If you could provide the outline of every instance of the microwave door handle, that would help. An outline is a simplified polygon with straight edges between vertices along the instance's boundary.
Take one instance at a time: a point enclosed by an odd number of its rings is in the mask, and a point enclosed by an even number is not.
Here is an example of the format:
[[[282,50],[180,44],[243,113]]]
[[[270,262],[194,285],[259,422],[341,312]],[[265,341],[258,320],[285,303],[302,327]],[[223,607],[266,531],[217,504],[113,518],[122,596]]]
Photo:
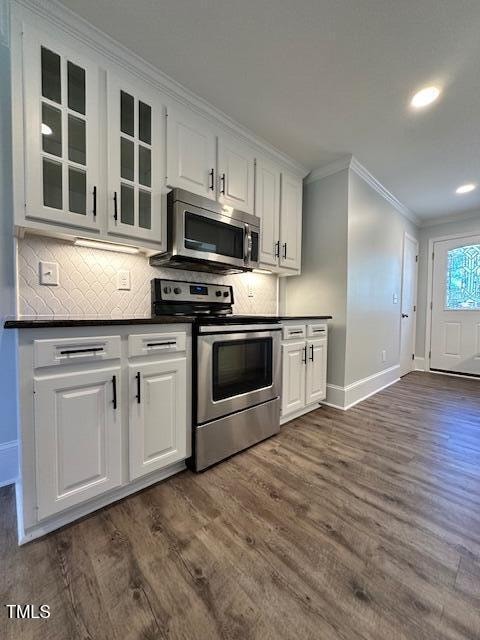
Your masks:
[[[251,236],[249,226],[246,222],[245,224],[244,239],[244,257],[245,265],[248,266],[250,262],[251,246]]]

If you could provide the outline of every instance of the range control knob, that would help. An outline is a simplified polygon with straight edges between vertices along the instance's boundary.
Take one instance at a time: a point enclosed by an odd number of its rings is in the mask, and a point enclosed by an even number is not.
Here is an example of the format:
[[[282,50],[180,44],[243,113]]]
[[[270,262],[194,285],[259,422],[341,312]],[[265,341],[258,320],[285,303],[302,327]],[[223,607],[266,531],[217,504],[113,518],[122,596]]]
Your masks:
[[[181,292],[181,288],[177,287],[174,288],[174,293],[176,294],[180,294]]]
[[[164,293],[168,294],[171,293],[171,287],[169,286],[165,286],[163,290],[164,292]]]
[[[229,292],[225,291],[223,294],[223,297],[227,298],[229,296]]]
[[[222,294],[223,293],[219,290],[217,290],[215,295],[218,297],[220,297]]]

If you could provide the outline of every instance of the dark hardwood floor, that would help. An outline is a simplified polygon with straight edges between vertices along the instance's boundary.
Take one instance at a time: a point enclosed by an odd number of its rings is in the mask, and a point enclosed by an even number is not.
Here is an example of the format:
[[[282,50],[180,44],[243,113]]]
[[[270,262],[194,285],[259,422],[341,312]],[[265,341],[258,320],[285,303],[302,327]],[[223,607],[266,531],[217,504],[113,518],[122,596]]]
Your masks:
[[[52,614],[49,620],[7,620],[5,607],[0,613],[1,640],[126,640],[176,638],[193,639],[236,638],[240,639],[445,640],[480,640],[480,381],[413,373],[396,384],[347,412],[324,407],[283,427],[281,434],[202,474],[183,473],[20,549],[16,545],[13,488],[0,490],[0,602],[50,604]]]

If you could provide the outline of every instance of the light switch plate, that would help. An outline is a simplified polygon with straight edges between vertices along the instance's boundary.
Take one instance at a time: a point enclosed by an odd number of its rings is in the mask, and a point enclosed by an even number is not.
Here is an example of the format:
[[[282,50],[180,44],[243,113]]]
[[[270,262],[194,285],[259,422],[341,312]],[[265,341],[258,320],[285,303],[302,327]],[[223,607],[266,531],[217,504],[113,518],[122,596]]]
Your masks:
[[[130,271],[126,270],[122,270],[117,272],[117,290],[131,290],[131,282]]]
[[[59,286],[59,267],[58,263],[54,262],[48,262],[40,261],[39,266],[39,281],[41,285],[52,286]]]

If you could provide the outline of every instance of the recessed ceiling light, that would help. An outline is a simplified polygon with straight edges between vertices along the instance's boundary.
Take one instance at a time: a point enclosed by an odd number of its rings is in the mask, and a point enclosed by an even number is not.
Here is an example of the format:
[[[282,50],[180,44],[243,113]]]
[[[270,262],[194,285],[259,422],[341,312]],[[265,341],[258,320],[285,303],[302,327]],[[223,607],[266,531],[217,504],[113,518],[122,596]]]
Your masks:
[[[470,192],[476,189],[476,185],[472,183],[462,185],[456,189],[456,193],[459,194],[465,194]]]
[[[139,254],[139,248],[123,245],[113,243],[101,242],[94,240],[90,240],[81,238],[77,238],[73,243],[77,246],[103,250],[118,252],[132,254]]]
[[[53,131],[52,131],[51,127],[44,123],[42,123],[41,126],[41,131],[42,135],[52,135]]]
[[[422,108],[427,106],[435,101],[439,97],[440,93],[440,89],[434,86],[429,86],[417,92],[413,97],[411,101],[411,106],[415,108]]]

